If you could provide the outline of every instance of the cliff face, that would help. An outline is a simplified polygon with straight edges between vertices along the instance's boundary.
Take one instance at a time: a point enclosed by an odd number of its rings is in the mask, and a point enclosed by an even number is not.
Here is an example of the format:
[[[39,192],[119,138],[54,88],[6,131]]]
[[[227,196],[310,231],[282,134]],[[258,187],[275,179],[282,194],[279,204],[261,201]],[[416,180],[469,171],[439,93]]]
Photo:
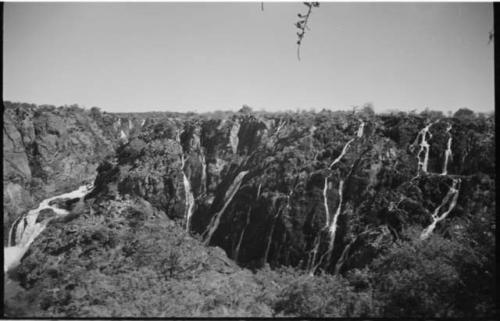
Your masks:
[[[3,164],[4,212],[4,235],[8,235],[8,229],[16,218],[27,210],[34,206],[42,199],[55,194],[73,189],[85,182],[91,182],[95,178],[97,165],[108,155],[113,153],[118,144],[126,142],[130,136],[134,134],[133,120],[124,119],[125,126],[117,126],[120,120],[117,116],[91,111],[86,111],[77,107],[68,107],[38,106],[4,102],[3,148],[4,152]],[[139,121],[135,119],[136,126],[140,129]],[[125,132],[125,137],[119,135]]]
[[[474,123],[454,118],[428,119],[416,115],[405,118],[325,113],[309,117],[255,117],[251,115],[240,115],[222,119],[162,121],[146,126],[138,137],[117,151],[116,163],[102,165],[96,183],[97,188],[91,198],[103,191],[113,190],[117,194],[143,197],[194,234],[198,234],[205,243],[222,247],[229,256],[244,266],[259,267],[268,262],[271,266],[290,265],[314,271],[362,267],[397,238],[401,232],[411,226],[425,227],[432,223],[434,210],[440,206],[445,209],[449,204],[442,204],[455,180],[460,180],[460,196],[447,221],[437,228],[442,233],[453,233],[451,227],[461,220],[474,215],[480,208],[489,211],[494,207],[494,168],[491,164],[494,148],[491,123],[485,120]],[[432,137],[424,137],[431,147],[428,152],[422,149],[421,131],[429,122]],[[446,175],[442,175],[449,137],[453,137],[452,154],[446,161]],[[349,255],[343,253],[348,245]]]
[[[4,149],[17,166],[8,164],[10,191],[31,192],[26,184],[41,176],[40,169],[68,185],[92,176],[91,170],[96,169],[95,188],[86,198],[85,208],[77,219],[67,224],[56,222],[39,236],[17,272],[25,288],[46,293],[49,301],[40,305],[47,315],[66,315],[75,311],[84,316],[113,316],[113,306],[131,308],[121,316],[193,316],[191,307],[180,311],[177,301],[160,301],[161,295],[148,292],[171,288],[180,289],[172,298],[190,301],[208,279],[218,280],[226,273],[224,286],[237,288],[255,302],[224,303],[231,312],[244,316],[270,316],[281,310],[296,316],[298,306],[289,307],[296,291],[275,274],[264,288],[268,289],[278,282],[276,293],[282,293],[280,298],[260,298],[251,293],[260,287],[258,277],[236,267],[228,257],[244,268],[293,267],[315,277],[307,281],[320,289],[345,289],[359,303],[375,293],[386,301],[380,311],[371,303],[356,312],[313,312],[315,316],[401,315],[399,299],[411,292],[406,287],[399,292],[388,291],[386,273],[403,273],[419,254],[422,266],[413,282],[427,282],[435,303],[422,307],[426,316],[448,315],[440,309],[443,302],[472,302],[479,292],[456,290],[461,287],[472,289],[475,281],[462,279],[462,285],[451,276],[469,271],[461,261],[463,257],[451,251],[469,249],[485,260],[476,267],[492,272],[490,252],[495,208],[495,147],[493,118],[457,118],[428,114],[375,115],[368,113],[323,112],[314,114],[234,114],[222,117],[180,116],[143,120],[142,116],[128,115],[88,123],[96,135],[83,132],[78,144],[56,133],[74,127],[70,116],[66,127],[59,128],[47,117],[35,122],[34,128],[48,128],[40,138],[33,136],[41,156],[31,157],[29,144],[12,144],[4,140]],[[136,278],[140,284],[130,285],[137,293],[157,301],[141,302],[142,307],[128,306],[127,289],[118,284],[122,278]],[[19,118],[12,122],[5,116],[4,129],[9,131],[10,141],[21,141],[24,136]],[[451,285],[443,286],[461,297],[440,296],[442,285],[432,281],[435,271],[443,271]],[[343,287],[345,283],[329,284],[321,273],[349,277],[353,288]],[[196,307],[200,315],[222,315],[200,301]],[[126,293],[112,303],[97,292],[102,291]],[[72,285],[64,298],[48,293],[49,289]],[[76,156],[55,156],[53,144],[75,152]],[[105,280],[105,288],[92,294],[90,282]],[[447,258],[443,265],[430,265],[439,255]],[[202,245],[218,246],[224,250],[211,253]],[[88,310],[75,308],[76,302],[88,302]],[[46,175],[43,182],[50,186],[57,181]],[[426,273],[433,274],[423,281],[417,278]],[[94,151],[93,158],[82,150],[86,148]],[[95,167],[117,145],[116,151]],[[482,245],[474,249],[472,238]],[[369,278],[363,276],[367,269],[372,269]],[[153,279],[160,283],[145,287]],[[256,301],[263,304],[253,312]],[[206,263],[210,257],[219,263]],[[336,300],[327,306],[338,306]]]

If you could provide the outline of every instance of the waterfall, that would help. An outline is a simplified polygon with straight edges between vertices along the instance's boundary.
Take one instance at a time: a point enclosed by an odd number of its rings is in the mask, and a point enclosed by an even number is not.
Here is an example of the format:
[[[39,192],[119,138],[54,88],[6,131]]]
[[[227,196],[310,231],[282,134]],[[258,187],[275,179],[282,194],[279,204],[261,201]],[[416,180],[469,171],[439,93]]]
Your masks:
[[[364,129],[365,123],[362,119],[361,122],[357,132],[357,137],[360,138],[363,136]]]
[[[349,145],[355,140],[355,138],[351,138],[344,146],[340,155],[330,164],[329,169],[330,169],[337,163],[338,163],[345,154]]]
[[[127,139],[127,135],[125,134],[123,130],[121,130],[120,133],[120,139],[126,140]]]
[[[202,166],[201,181],[201,193],[202,195],[206,193],[206,189],[207,171],[207,167],[205,155],[203,151],[203,149],[200,145],[200,158]]]
[[[192,215],[194,211],[195,204],[195,200],[192,192],[192,188],[189,179],[186,175],[184,170],[185,164],[184,151],[183,153],[180,137],[183,131],[177,130],[176,133],[176,140],[181,147],[181,170],[183,177],[183,181],[185,196],[185,208],[186,226],[186,230],[189,234],[190,228],[190,222]]]
[[[206,235],[204,243],[208,245],[214,233],[217,229],[220,222],[220,219],[225,210],[239,189],[241,185],[243,179],[248,173],[248,171],[241,171],[235,178],[233,182],[228,189],[224,197],[224,204],[221,210],[214,214],[211,221],[207,227],[206,231],[202,234],[205,236]]]
[[[425,174],[428,170],[428,164],[430,144],[428,143],[427,138],[428,136],[428,139],[432,138],[432,134],[430,132],[430,127],[438,121],[431,123],[426,126],[418,133],[414,143],[415,145],[418,141],[420,137],[421,139],[419,152],[417,154],[418,167],[417,168],[417,177],[421,169]],[[424,153],[424,157],[422,161],[421,157],[422,152]]]
[[[186,231],[189,232],[190,230],[190,222],[192,215],[194,211],[195,202],[194,197],[192,193],[191,185],[189,180],[185,174],[183,170],[182,171],[183,177],[183,181],[185,193],[185,204],[186,208],[185,212],[186,222]]]
[[[324,203],[326,217],[325,218],[325,225],[327,228],[330,221],[330,216],[329,209],[327,201],[328,180],[328,179],[329,178],[325,177],[323,193]]]
[[[49,205],[50,202],[56,199],[63,198],[69,198],[71,199],[84,197],[93,187],[92,185],[83,185],[76,190],[49,198],[42,201],[37,209],[30,210],[30,211],[21,217],[14,223],[9,232],[9,236],[8,247],[4,247],[4,271],[7,271],[17,265],[31,244],[40,233],[44,230],[48,223],[52,218],[37,223],[36,221],[40,212],[45,209],[51,209],[57,216],[61,216],[69,214],[67,210],[59,208],[53,205]]]
[[[141,127],[143,127],[146,121],[146,119],[142,119],[141,123]]]
[[[453,210],[456,205],[458,197],[459,191],[460,179],[453,179],[452,185],[441,203],[434,211],[432,215],[432,223],[421,232],[420,239],[423,240],[428,238],[435,228],[437,223],[446,218],[449,213]],[[440,209],[448,203],[449,202],[448,209],[440,215],[439,214]]]
[[[240,123],[236,120],[235,124],[232,127],[230,133],[230,138],[229,136],[230,141],[230,145],[234,154],[236,154],[238,150],[239,138],[238,136],[240,127]]]
[[[342,203],[343,195],[343,186],[344,182],[342,179],[339,183],[339,201],[337,209],[334,215],[333,220],[331,224],[329,229],[330,239],[329,247],[328,251],[331,252],[333,249],[335,238],[337,226],[337,221],[339,216],[341,212]]]
[[[309,274],[309,275],[313,276],[314,274],[315,269],[314,265],[319,248],[320,242],[320,235],[319,235],[317,236],[316,237],[314,243],[315,244],[313,249],[311,252],[309,261],[307,265],[307,269],[310,271]]]
[[[312,260],[310,263],[310,275],[314,275],[315,270],[320,266],[326,256],[331,254],[333,250],[337,226],[337,222],[338,218],[341,213],[343,194],[343,190],[344,180],[340,180],[339,185],[339,201],[338,206],[333,218],[332,222],[330,224],[330,214],[328,205],[327,200],[328,182],[328,178],[326,176],[323,191],[323,195],[326,218],[326,224],[325,228],[328,228],[329,235],[330,240],[328,249],[320,258],[317,264],[314,265],[317,252],[318,248],[313,249],[313,255]],[[345,154],[349,145],[357,138],[361,138],[363,136],[365,123],[362,119],[360,122],[356,136],[348,141],[344,146],[340,155],[330,164],[329,169],[332,169],[333,166],[340,161]],[[320,245],[318,243],[317,247]]]
[[[451,145],[452,143],[452,136],[450,132],[451,128],[452,130],[452,125],[450,124],[448,124],[446,131],[449,137],[447,143],[447,148],[445,152],[445,158],[444,162],[442,175],[447,175],[447,168],[449,159],[453,158],[452,157]]]

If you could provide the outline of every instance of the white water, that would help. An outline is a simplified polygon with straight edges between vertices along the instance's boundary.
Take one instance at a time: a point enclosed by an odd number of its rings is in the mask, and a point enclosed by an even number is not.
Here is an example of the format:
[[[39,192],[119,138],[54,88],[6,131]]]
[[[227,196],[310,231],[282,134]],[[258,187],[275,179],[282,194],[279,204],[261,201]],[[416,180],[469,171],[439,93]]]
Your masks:
[[[206,193],[206,184],[207,174],[206,176],[207,171],[207,167],[206,160],[202,147],[200,147],[200,158],[202,165],[201,182],[201,186],[202,190],[201,193],[204,194]]]
[[[328,179],[326,176],[325,179],[323,192],[324,204],[326,217],[325,218],[325,226],[328,227],[330,220],[330,216],[329,209],[327,201],[328,180]]]
[[[181,171],[183,176],[183,182],[185,194],[185,208],[186,226],[186,230],[189,234],[190,228],[190,222],[192,215],[194,211],[195,201],[192,191],[192,188],[189,180],[184,171],[185,161],[184,155],[181,147]],[[176,134],[176,139],[177,143],[181,146],[181,143],[180,137],[183,131],[177,129]]]
[[[207,235],[204,242],[204,243],[208,245],[214,233],[217,229],[219,225],[221,217],[227,207],[239,189],[241,185],[243,179],[248,173],[248,171],[241,171],[235,178],[233,182],[230,186],[226,192],[224,199],[224,204],[221,210],[216,213],[213,217],[204,234]]]
[[[415,141],[414,144],[418,142],[419,138],[421,138],[420,146],[420,150],[417,154],[418,167],[417,168],[417,175],[422,171],[425,173],[429,172],[428,171],[428,164],[430,145],[427,140],[427,137],[432,139],[432,134],[429,132],[430,128],[435,122],[429,124],[425,127],[419,132]],[[422,151],[424,153],[424,157],[422,161],[421,156]]]
[[[121,130],[120,133],[120,139],[122,139],[126,140],[127,139],[127,135],[125,134],[123,130]]]
[[[449,159],[453,158],[452,157],[451,145],[452,143],[452,136],[450,132],[451,128],[452,130],[452,125],[450,124],[449,123],[446,131],[449,137],[447,143],[447,148],[445,152],[445,158],[444,162],[442,175],[447,175],[447,168]]]
[[[365,124],[364,121],[361,120],[361,123],[358,129],[357,136],[359,138],[361,138],[363,136],[364,128]]]
[[[331,224],[329,229],[330,237],[330,242],[328,251],[331,252],[333,249],[336,232],[337,226],[337,221],[339,216],[341,212],[342,203],[343,195],[343,186],[344,182],[342,179],[339,183],[339,201],[337,209],[335,214],[334,215],[333,220]]]
[[[129,126],[128,125],[130,131],[131,130],[133,129],[133,124],[131,119],[128,120],[128,124]]]
[[[318,235],[315,240],[315,245],[310,255],[310,259],[307,265],[307,269],[309,270],[309,275],[312,276],[314,275],[315,269],[316,269],[314,265],[319,248],[320,242],[320,236]]]
[[[16,226],[14,223],[9,233],[8,247],[4,247],[4,270],[5,272],[18,265],[31,244],[38,235],[44,230],[48,222],[53,218],[50,218],[38,223],[36,221],[40,212],[45,209],[50,209],[54,211],[58,217],[69,214],[68,210],[61,209],[53,205],[49,205],[50,202],[59,198],[68,198],[72,199],[77,198],[82,198],[93,188],[92,185],[83,185],[76,190],[49,198],[42,201],[37,209],[30,210],[29,212],[20,218],[21,222]],[[15,238],[13,243],[11,235],[15,232]],[[16,231],[13,232],[14,227]]]
[[[323,195],[325,211],[326,221],[325,226],[329,231],[330,241],[328,250],[323,254],[316,265],[314,265],[318,249],[316,247],[313,251],[313,255],[311,263],[310,275],[314,275],[315,271],[323,261],[326,255],[331,254],[333,249],[337,226],[337,221],[341,211],[343,195],[343,187],[344,181],[340,179],[339,186],[339,203],[336,211],[333,218],[332,222],[330,224],[330,214],[328,205],[327,200],[328,182],[328,178],[326,176],[323,191]],[[331,169],[334,165],[340,161],[345,154],[349,146],[354,140],[358,138],[362,138],[364,131],[365,122],[361,119],[356,136],[348,141],[344,146],[340,155],[330,164],[329,169]]]
[[[183,182],[185,193],[185,197],[186,215],[185,213],[186,221],[186,231],[190,232],[190,222],[192,215],[194,211],[195,202],[191,187],[190,181],[189,180],[185,174],[183,170],[183,166],[181,168],[181,169],[183,176]],[[182,163],[184,166],[184,161],[182,161]]]
[[[240,124],[237,120],[234,125],[232,127],[230,133],[230,138],[229,136],[230,141],[230,145],[232,149],[233,154],[236,154],[238,150],[239,138],[238,136],[240,127]]]
[[[349,145],[355,140],[355,138],[351,138],[344,146],[340,155],[331,163],[329,167],[330,169],[337,163],[338,163],[345,154]]]
[[[436,226],[436,224],[446,218],[449,213],[453,210],[456,205],[458,199],[460,179],[453,179],[452,185],[441,203],[435,210],[432,215],[432,223],[427,227],[423,230],[420,236],[420,239],[423,240],[429,237],[432,233]],[[440,209],[448,203],[451,199],[447,210],[440,215],[439,214]]]

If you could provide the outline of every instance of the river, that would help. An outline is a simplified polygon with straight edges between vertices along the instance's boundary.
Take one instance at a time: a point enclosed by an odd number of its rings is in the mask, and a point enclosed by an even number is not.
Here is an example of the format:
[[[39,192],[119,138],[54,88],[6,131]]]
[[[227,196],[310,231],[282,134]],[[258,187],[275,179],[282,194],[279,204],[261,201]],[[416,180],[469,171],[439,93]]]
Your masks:
[[[60,208],[55,205],[50,205],[49,203],[54,200],[59,198],[80,199],[86,195],[93,187],[92,185],[83,185],[73,191],[48,198],[42,201],[37,208],[29,211],[18,219],[12,226],[9,232],[8,246],[4,248],[4,273],[18,265],[31,244],[35,239],[45,228],[50,220],[54,219],[55,217],[62,216],[69,214],[69,211]],[[40,212],[45,209],[52,209],[56,215],[40,222],[36,222]]]

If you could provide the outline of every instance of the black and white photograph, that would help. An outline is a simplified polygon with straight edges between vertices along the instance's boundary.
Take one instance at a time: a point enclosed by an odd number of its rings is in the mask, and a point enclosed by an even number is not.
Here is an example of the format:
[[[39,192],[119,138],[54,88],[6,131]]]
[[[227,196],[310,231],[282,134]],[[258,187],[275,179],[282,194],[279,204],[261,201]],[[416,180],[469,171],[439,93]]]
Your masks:
[[[290,318],[423,319],[450,318],[494,320],[498,317],[496,259],[495,18],[498,5],[492,2],[301,2],[297,1],[161,2],[37,2],[7,1],[2,6],[3,128],[3,319],[146,318],[170,319],[181,318]]]

